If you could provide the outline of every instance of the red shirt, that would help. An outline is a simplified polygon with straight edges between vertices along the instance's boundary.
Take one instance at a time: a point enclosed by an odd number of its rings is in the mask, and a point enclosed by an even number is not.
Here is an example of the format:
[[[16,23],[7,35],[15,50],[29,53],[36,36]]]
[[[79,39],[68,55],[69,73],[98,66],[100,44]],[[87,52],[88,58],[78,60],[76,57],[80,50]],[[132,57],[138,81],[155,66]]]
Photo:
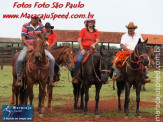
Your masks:
[[[90,49],[90,47],[92,44],[91,39],[88,33],[87,28],[84,28],[80,31],[79,36],[80,37],[82,38],[82,45],[84,49]],[[95,29],[95,32],[90,32],[90,34],[92,38],[93,42],[96,42],[96,39],[99,39],[99,33],[97,29]]]
[[[48,34],[48,39],[49,47],[53,42],[57,42],[57,37],[56,33],[52,31],[52,32],[49,36]]]

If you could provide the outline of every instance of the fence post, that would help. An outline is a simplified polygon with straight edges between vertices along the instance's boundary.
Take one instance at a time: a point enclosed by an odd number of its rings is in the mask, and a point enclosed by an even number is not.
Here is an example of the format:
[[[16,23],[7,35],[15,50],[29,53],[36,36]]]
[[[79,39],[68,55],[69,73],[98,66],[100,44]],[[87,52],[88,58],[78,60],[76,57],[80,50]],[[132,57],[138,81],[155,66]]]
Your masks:
[[[4,54],[4,47],[1,47],[1,70],[3,70],[3,66]]]

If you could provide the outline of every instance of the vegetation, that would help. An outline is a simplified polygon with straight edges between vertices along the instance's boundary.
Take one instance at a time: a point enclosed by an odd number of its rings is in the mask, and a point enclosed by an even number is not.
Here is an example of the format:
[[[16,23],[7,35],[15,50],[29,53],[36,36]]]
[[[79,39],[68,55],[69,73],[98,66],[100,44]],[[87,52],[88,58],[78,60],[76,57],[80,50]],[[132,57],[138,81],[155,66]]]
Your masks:
[[[53,97],[52,106],[63,105],[68,104],[72,104],[72,110],[73,108],[73,99],[74,101],[73,94],[73,88],[72,86],[70,72],[69,75],[69,80],[68,77],[68,72],[66,68],[62,66],[61,71],[61,79],[60,81],[56,83],[56,87],[54,87],[53,93]],[[1,88],[0,97],[0,107],[5,104],[10,104],[11,100],[11,96],[12,88],[11,89],[12,83],[12,67],[10,66],[4,66],[4,70],[0,70],[0,90]],[[149,72],[149,76],[153,82],[146,84],[146,86],[147,91],[145,92],[141,92],[141,101],[145,101],[155,103],[155,93],[156,95],[155,87],[155,83],[156,75],[153,70]],[[111,82],[109,84],[103,85],[100,94],[100,100],[106,100],[113,99],[117,99],[117,91],[112,89],[112,80],[108,80]],[[55,116],[66,118],[66,117],[79,118],[83,117],[81,113],[71,113],[71,112],[63,116],[63,114],[60,114],[64,111],[62,110],[61,110],[54,115]],[[119,113],[115,110],[111,110],[110,109],[111,113],[106,112],[100,113],[101,116],[110,117],[119,117],[124,116],[124,113],[122,112]],[[143,116],[151,116],[155,115],[155,108],[151,108],[143,109],[140,108],[141,114]],[[34,106],[37,107],[38,103],[38,85],[35,85],[34,88]],[[136,98],[135,94],[136,94],[134,90],[131,87],[131,95],[130,93],[131,101],[130,106],[134,108],[136,107],[135,102],[133,102]],[[92,86],[89,91],[90,97],[90,101],[95,99],[95,90],[94,86]],[[130,115],[131,117],[135,117],[135,109],[133,110],[131,110]],[[163,75],[161,75],[160,74],[161,83],[160,81],[162,87],[163,85]],[[163,111],[163,105],[161,105],[161,111]],[[123,93],[121,98],[124,99],[124,93]],[[94,113],[90,113],[90,117],[92,115],[93,117]],[[162,93],[163,91],[163,89],[161,89],[160,93]],[[161,99],[161,103],[163,103],[163,99]],[[46,100],[45,105],[47,105],[47,101]],[[54,116],[52,115],[45,115],[48,116]],[[161,72],[161,74],[163,73],[163,69]],[[161,115],[163,115],[163,112],[161,112]]]

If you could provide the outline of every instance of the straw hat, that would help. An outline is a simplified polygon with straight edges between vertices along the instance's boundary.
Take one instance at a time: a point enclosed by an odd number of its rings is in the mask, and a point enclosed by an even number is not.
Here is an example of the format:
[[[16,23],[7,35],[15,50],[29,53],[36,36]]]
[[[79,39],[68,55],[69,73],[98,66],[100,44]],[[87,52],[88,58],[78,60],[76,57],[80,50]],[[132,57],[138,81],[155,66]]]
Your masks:
[[[92,18],[89,18],[84,21],[85,26],[88,22],[93,21],[94,21],[95,24],[96,20]]]
[[[129,24],[124,27],[129,28],[137,29],[138,27],[132,22],[129,23]]]

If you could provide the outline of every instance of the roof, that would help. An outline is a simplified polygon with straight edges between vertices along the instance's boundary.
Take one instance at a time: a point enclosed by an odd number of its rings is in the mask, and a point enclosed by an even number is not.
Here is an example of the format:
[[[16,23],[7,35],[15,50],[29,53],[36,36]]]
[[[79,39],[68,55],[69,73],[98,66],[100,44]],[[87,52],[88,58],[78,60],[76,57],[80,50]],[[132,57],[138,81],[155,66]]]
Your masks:
[[[19,39],[21,38],[10,38],[0,37],[0,43],[21,43],[23,42]]]
[[[57,30],[53,31],[56,32],[57,36],[57,40],[60,41],[76,42],[78,37],[78,35],[80,31],[78,30]],[[100,42],[107,43],[120,43],[122,35],[125,33],[121,32],[99,32],[100,36]],[[163,45],[163,35],[159,35],[147,34],[142,34],[142,37],[145,39],[149,38],[148,39],[148,44],[152,44]]]
[[[76,42],[78,37],[78,35],[80,31],[78,30],[57,30],[53,31],[56,32],[57,36],[57,41],[62,42]],[[100,42],[105,43],[120,43],[121,38],[124,33],[120,32],[99,32],[100,36]],[[145,39],[149,38],[148,39],[148,44],[152,44],[163,45],[163,35],[159,35],[147,34],[142,34],[142,37]],[[21,39],[17,38],[0,38],[0,43],[22,43]]]

